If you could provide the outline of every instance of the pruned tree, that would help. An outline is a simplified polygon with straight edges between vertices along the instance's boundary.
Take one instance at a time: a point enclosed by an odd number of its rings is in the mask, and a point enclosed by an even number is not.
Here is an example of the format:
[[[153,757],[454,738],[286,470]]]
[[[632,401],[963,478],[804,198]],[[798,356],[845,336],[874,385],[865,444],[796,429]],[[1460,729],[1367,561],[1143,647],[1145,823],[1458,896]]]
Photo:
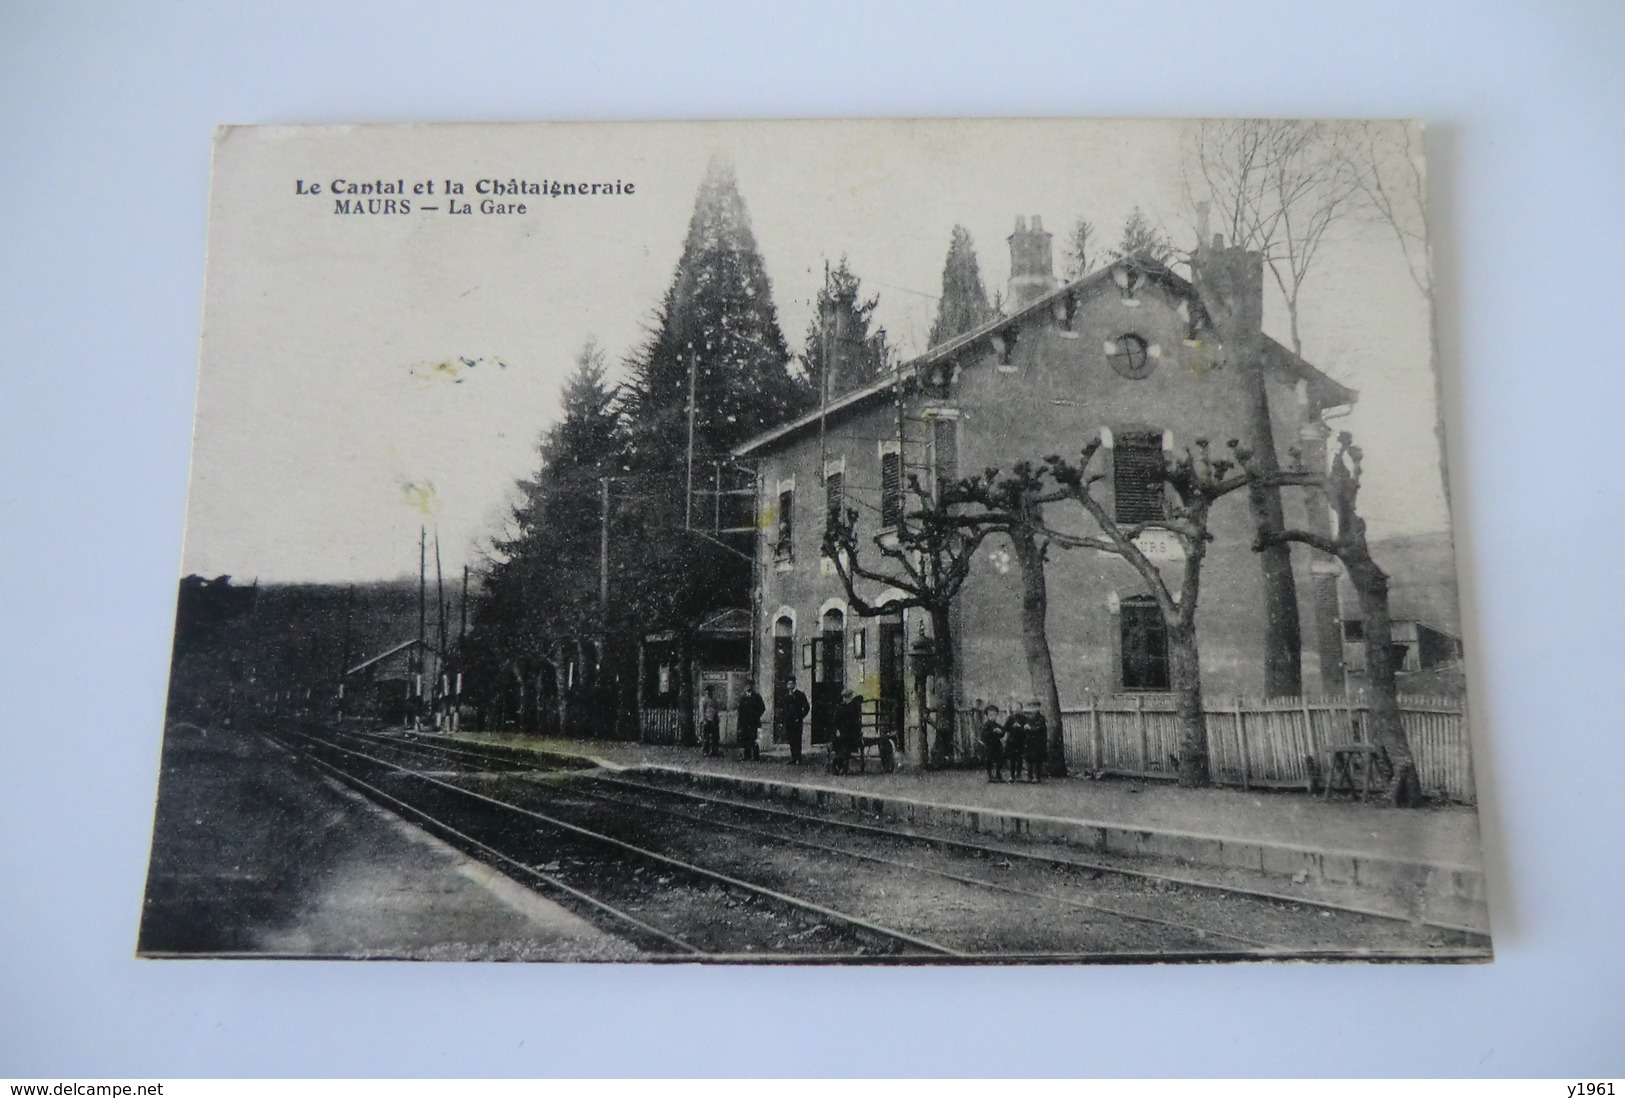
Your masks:
[[[1372,743],[1386,750],[1394,771],[1390,787],[1390,804],[1406,807],[1422,804],[1423,798],[1413,755],[1400,717],[1397,682],[1398,663],[1392,640],[1388,574],[1373,561],[1367,543],[1364,520],[1357,511],[1357,500],[1361,482],[1363,453],[1347,431],[1338,434],[1339,447],[1327,470],[1310,470],[1300,464],[1273,472],[1260,469],[1246,450],[1237,453],[1247,478],[1276,486],[1299,486],[1323,494],[1335,515],[1335,532],[1329,535],[1293,528],[1259,532],[1256,550],[1275,543],[1297,542],[1332,556],[1341,562],[1356,592],[1362,610],[1368,688],[1368,732]]]
[[[1024,461],[1016,463],[1007,475],[994,468],[944,487],[941,497],[943,513],[937,519],[968,532],[1003,534],[1010,541],[1022,584],[1021,617],[1023,644],[1033,690],[1040,701],[1048,728],[1047,768],[1052,777],[1067,774],[1062,713],[1047,630],[1048,599],[1046,569],[1049,534],[1044,522],[1044,505],[1066,498],[1066,493],[1045,482],[1045,467]]]
[[[1115,260],[1133,257],[1147,258],[1158,263],[1167,263],[1175,254],[1175,249],[1164,233],[1148,218],[1140,207],[1136,206],[1126,220],[1120,242],[1110,253]]]
[[[1272,119],[1207,120],[1198,124],[1185,170],[1187,191],[1198,212],[1198,224],[1207,224],[1204,208],[1210,209],[1218,227],[1234,246],[1262,253],[1287,308],[1293,352],[1302,355],[1298,300],[1329,229],[1353,210],[1357,189],[1338,149],[1347,131],[1347,123]]]
[[[1089,273],[1096,264],[1096,229],[1093,223],[1081,217],[1075,221],[1064,242],[1065,275],[1068,281],[1076,280]]]
[[[1107,476],[1094,465],[1103,443],[1098,437],[1085,447],[1077,464],[1053,455],[1047,461],[1050,475],[1066,496],[1080,504],[1102,536],[1082,536],[1049,531],[1050,539],[1063,546],[1096,549],[1119,556],[1136,570],[1163,615],[1168,643],[1169,677],[1181,732],[1178,759],[1178,784],[1189,787],[1204,786],[1211,781],[1196,625],[1202,567],[1212,536],[1208,530],[1212,506],[1222,497],[1250,483],[1234,459],[1211,457],[1207,440],[1200,439],[1180,457],[1164,461],[1166,516],[1129,523],[1121,522],[1094,490]],[[1137,541],[1145,534],[1159,529],[1176,538],[1182,550],[1177,580],[1171,581]]]
[[[951,610],[969,574],[974,554],[991,531],[987,528],[963,529],[949,520],[949,510],[938,495],[921,486],[917,476],[910,475],[907,486],[916,506],[906,512],[895,531],[877,534],[867,539],[885,566],[867,564],[857,509],[849,508],[826,527],[823,554],[832,560],[852,610],[867,618],[915,607],[925,610],[930,619],[936,664],[929,707],[937,718],[929,750],[930,764],[942,767],[952,761],[954,753],[955,701],[953,691],[955,663]],[[903,591],[905,598],[876,606],[860,593],[859,580]]]

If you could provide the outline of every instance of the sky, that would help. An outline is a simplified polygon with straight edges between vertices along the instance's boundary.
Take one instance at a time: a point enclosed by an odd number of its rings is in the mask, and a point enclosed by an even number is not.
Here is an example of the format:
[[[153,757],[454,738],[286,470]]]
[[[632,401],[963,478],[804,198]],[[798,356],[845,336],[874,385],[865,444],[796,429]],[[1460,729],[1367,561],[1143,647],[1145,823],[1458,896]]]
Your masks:
[[[1137,205],[1183,249],[1195,242],[1182,165],[1189,126],[1174,122],[936,121],[239,128],[221,131],[215,153],[202,346],[184,571],[266,582],[367,580],[415,573],[419,525],[439,535],[447,572],[475,563],[505,518],[518,479],[535,473],[539,437],[558,416],[560,391],[584,342],[594,339],[616,366],[641,343],[677,263],[698,185],[713,155],[732,161],[792,351],[800,349],[826,263],[844,256],[879,304],[875,317],[905,357],[924,350],[952,226],[970,230],[989,291],[1004,286],[1015,217],[1039,215],[1054,234],[1058,269],[1068,227],[1087,216],[1108,247]],[[1304,288],[1299,313],[1305,358],[1362,395],[1346,420],[1368,454],[1362,505],[1373,537],[1449,529],[1439,467],[1429,310],[1388,227],[1367,218],[1336,226]],[[478,179],[632,183],[632,195],[498,199],[526,203],[526,214],[480,214]],[[348,217],[334,213],[333,181],[404,180],[410,202],[440,210]],[[1286,315],[1277,292],[1266,287],[1266,330],[1289,345]],[[445,180],[462,182],[473,213],[449,215]],[[409,193],[433,179],[434,195]]]

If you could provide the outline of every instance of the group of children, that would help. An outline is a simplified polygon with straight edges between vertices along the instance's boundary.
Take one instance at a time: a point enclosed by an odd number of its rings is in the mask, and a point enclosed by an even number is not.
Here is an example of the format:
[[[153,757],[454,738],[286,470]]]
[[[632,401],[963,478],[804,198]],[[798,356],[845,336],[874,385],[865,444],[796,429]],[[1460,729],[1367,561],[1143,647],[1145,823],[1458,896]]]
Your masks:
[[[985,754],[988,782],[1004,781],[1004,764],[1008,761],[1011,782],[1024,778],[1029,782],[1041,782],[1049,744],[1047,722],[1037,701],[1030,701],[1024,708],[1014,704],[1008,718],[1001,723],[998,705],[977,706],[984,713],[980,732]]]

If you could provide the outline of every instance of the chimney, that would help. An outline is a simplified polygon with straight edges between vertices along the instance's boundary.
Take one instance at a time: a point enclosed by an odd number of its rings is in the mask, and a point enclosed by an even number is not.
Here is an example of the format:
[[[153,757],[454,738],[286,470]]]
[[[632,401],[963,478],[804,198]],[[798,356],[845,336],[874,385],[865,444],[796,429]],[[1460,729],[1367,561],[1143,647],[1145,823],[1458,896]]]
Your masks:
[[[1052,248],[1052,235],[1044,230],[1039,215],[1032,215],[1030,229],[1026,219],[1020,216],[1016,217],[1015,229],[1009,238],[1011,269],[1007,298],[1011,309],[1020,310],[1058,287],[1053,271]]]
[[[1250,355],[1257,355],[1262,338],[1263,254],[1237,246],[1226,247],[1223,234],[1214,234],[1210,241],[1202,234],[1192,260],[1193,282],[1223,340],[1234,349]]]

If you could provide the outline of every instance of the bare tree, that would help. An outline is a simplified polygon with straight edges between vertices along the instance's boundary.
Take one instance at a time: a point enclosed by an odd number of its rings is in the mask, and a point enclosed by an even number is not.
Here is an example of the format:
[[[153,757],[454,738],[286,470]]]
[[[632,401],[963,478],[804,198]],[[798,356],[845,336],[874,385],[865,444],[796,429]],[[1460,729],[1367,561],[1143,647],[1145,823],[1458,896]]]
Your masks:
[[[930,763],[940,766],[950,763],[954,753],[955,703],[953,685],[955,662],[950,611],[969,574],[974,554],[991,529],[962,529],[947,519],[947,510],[935,494],[922,487],[917,476],[909,476],[909,490],[918,506],[904,515],[895,532],[880,533],[869,539],[880,557],[890,564],[886,571],[863,563],[856,509],[849,508],[826,528],[823,551],[833,562],[851,608],[862,617],[873,617],[912,607],[923,608],[930,617],[935,654],[933,696],[928,707],[937,717],[930,748]],[[858,593],[859,579],[896,588],[904,593],[904,598],[876,606]]]
[[[1426,180],[1422,165],[1420,131],[1408,123],[1363,121],[1347,123],[1339,147],[1347,178],[1359,196],[1362,208],[1392,230],[1403,252],[1412,280],[1423,294],[1431,297],[1433,286],[1429,256],[1429,231],[1426,198]]]
[[[1234,245],[1262,253],[1287,307],[1293,352],[1302,355],[1298,299],[1329,229],[1351,211],[1359,190],[1338,149],[1347,129],[1346,123],[1286,120],[1203,120],[1194,135],[1194,155],[1186,168],[1186,185],[1195,204],[1208,203],[1220,229]]]
[[[1410,123],[1363,121],[1348,123],[1348,131],[1341,147],[1343,166],[1360,199],[1361,209],[1392,230],[1406,261],[1411,279],[1432,309],[1434,284],[1431,265],[1426,178],[1423,166],[1420,129]],[[1439,449],[1441,476],[1447,499],[1449,494],[1448,463],[1442,417],[1434,427]],[[1435,364],[1439,358],[1437,325],[1429,325]]]
[[[1024,647],[1032,688],[1038,697],[1048,729],[1047,770],[1052,777],[1067,775],[1063,720],[1047,631],[1047,580],[1045,569],[1049,539],[1043,516],[1044,505],[1066,498],[1065,492],[1045,487],[1045,466],[1018,461],[1007,476],[992,468],[945,488],[941,498],[946,512],[940,520],[967,531],[1004,534],[1011,543],[1022,583],[1021,621]]]
[[[1087,219],[1079,217],[1066,237],[1064,254],[1066,265],[1064,269],[1068,281],[1075,280],[1087,274],[1094,268],[1096,261],[1094,254],[1096,235],[1095,225]]]
[[[1135,568],[1163,615],[1168,643],[1170,682],[1181,732],[1178,760],[1180,786],[1205,786],[1211,782],[1196,626],[1202,564],[1210,541],[1209,520],[1212,504],[1227,494],[1248,485],[1250,478],[1230,459],[1212,459],[1207,440],[1200,439],[1180,457],[1165,462],[1163,483],[1172,490],[1165,517],[1127,524],[1120,523],[1111,509],[1095,494],[1095,486],[1106,479],[1105,472],[1091,470],[1103,444],[1098,437],[1085,447],[1076,465],[1057,457],[1048,458],[1049,471],[1066,496],[1080,503],[1104,537],[1080,536],[1049,531],[1050,539],[1064,546],[1096,549],[1119,556]],[[1176,537],[1182,550],[1177,582],[1172,584],[1138,541],[1144,534],[1160,529]]]
[[[1237,451],[1247,479],[1277,486],[1297,485],[1325,494],[1336,520],[1336,532],[1330,536],[1299,529],[1261,530],[1255,548],[1290,542],[1308,545],[1341,561],[1357,594],[1362,610],[1368,686],[1368,730],[1372,743],[1385,749],[1394,770],[1389,803],[1407,807],[1422,804],[1423,798],[1412,752],[1400,718],[1397,687],[1397,662],[1392,639],[1388,576],[1371,558],[1365,532],[1365,524],[1356,507],[1362,474],[1362,452],[1348,432],[1339,433],[1339,448],[1327,471],[1305,469],[1300,465],[1268,473],[1260,469],[1246,450]]]

